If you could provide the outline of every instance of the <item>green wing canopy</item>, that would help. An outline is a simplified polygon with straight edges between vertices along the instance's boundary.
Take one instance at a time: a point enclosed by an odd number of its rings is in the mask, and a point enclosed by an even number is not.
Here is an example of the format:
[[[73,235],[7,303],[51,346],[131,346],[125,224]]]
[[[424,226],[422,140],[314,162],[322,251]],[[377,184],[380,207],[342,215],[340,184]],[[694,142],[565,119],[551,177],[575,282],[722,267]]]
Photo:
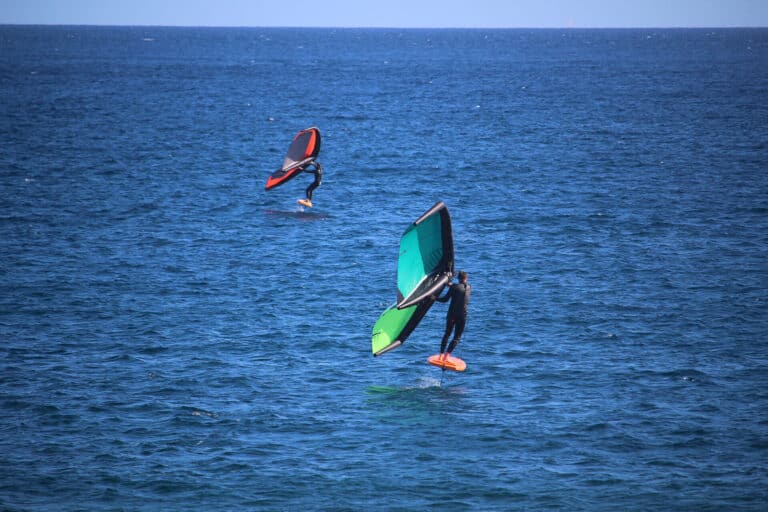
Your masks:
[[[372,338],[372,351],[375,357],[400,346],[417,326],[434,302],[431,297],[439,294],[452,277],[454,266],[453,237],[450,216],[446,205],[442,201],[438,202],[408,227],[401,237],[397,271],[397,302],[385,310],[373,327]]]

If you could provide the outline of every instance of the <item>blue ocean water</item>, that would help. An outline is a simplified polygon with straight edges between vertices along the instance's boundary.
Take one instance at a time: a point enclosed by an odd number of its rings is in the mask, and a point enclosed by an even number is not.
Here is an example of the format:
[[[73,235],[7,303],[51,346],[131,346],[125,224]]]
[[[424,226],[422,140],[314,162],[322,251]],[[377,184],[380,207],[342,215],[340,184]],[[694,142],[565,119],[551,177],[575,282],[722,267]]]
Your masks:
[[[0,509],[12,511],[109,510],[765,510],[768,492],[768,30],[468,30],[242,29],[1,26],[0,39]],[[469,363],[466,373],[443,373],[424,362],[438,348],[446,307],[437,304],[404,346],[378,359],[370,355],[370,331],[379,314],[394,301],[397,243],[407,225],[437,200],[446,201],[454,222],[457,268],[468,270],[473,292],[467,332],[456,353]],[[280,165],[293,134],[313,124],[322,130],[325,177],[310,211],[296,206],[310,176],[265,193],[266,176]]]

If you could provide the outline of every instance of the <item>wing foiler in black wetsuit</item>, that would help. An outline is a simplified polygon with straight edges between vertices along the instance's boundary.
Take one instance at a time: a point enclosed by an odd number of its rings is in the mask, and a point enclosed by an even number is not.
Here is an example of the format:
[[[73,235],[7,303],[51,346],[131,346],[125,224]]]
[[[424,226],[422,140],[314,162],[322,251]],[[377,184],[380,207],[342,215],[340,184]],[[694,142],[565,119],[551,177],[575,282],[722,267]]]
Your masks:
[[[450,298],[451,302],[446,317],[446,327],[444,335],[441,342],[441,354],[445,352],[447,342],[453,329],[454,335],[447,352],[451,353],[459,343],[465,327],[468,313],[468,307],[471,291],[471,286],[466,282],[461,282],[451,285],[448,291],[444,297],[435,299],[441,302],[447,302]]]
[[[322,181],[322,165],[318,162],[314,162],[310,165],[314,166],[314,169],[309,169],[309,165],[303,172],[308,172],[315,175],[314,181],[306,188],[306,198],[311,201],[313,192],[317,187],[321,185]]]

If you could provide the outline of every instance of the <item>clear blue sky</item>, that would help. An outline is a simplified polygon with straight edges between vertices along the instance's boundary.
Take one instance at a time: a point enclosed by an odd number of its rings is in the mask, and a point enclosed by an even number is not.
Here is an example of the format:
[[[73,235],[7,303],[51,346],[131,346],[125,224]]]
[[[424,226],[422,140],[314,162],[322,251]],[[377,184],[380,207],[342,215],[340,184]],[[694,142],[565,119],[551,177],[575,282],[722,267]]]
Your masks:
[[[204,26],[383,27],[500,27],[504,28],[555,27],[701,27],[768,26],[768,0],[11,0],[0,0],[0,24],[59,24]]]

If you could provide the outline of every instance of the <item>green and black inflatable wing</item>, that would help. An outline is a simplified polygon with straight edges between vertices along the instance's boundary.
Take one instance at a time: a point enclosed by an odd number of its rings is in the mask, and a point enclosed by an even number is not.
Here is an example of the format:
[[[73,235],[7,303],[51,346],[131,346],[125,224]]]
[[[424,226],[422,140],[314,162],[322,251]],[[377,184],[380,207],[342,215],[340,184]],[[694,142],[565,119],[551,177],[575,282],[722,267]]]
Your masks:
[[[372,351],[374,356],[380,355],[401,345],[417,326],[434,302],[431,297],[439,295],[453,275],[454,263],[453,236],[450,217],[447,207],[443,202],[439,201],[408,227],[401,237],[397,271],[397,302],[385,310],[373,327],[372,336]]]

